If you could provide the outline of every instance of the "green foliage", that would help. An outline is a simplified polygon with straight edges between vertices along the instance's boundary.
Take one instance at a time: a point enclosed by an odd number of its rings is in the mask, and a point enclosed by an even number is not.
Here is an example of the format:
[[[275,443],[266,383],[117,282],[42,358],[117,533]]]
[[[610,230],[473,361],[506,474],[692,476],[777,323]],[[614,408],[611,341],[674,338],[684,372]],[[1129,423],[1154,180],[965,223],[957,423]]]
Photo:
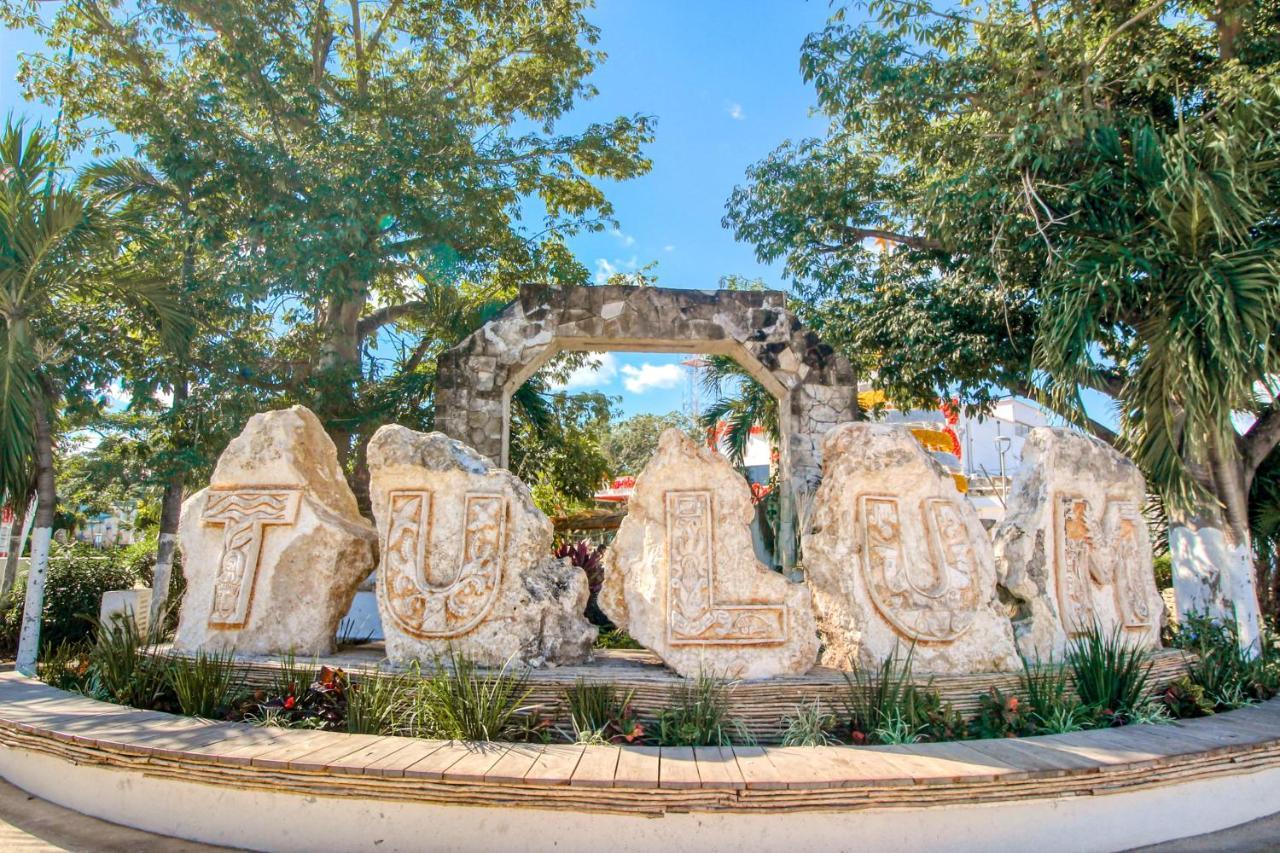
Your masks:
[[[684,681],[675,691],[670,705],[661,712],[658,719],[657,743],[666,746],[725,746],[751,744],[754,740],[742,722],[730,714],[730,700],[734,684],[701,673],[697,678]]]
[[[319,667],[316,661],[300,663],[293,652],[288,652],[279,659],[272,675],[271,695],[280,697],[292,695],[302,696],[315,679]]]
[[[628,634],[620,629],[614,628],[606,630],[601,630],[595,643],[595,648],[607,649],[642,650],[644,647]]]
[[[1067,667],[1055,664],[1051,659],[1046,665],[1034,665],[1023,657],[1023,673],[1021,681],[1021,691],[1028,704],[1032,721],[1038,731],[1045,733],[1063,733],[1079,730],[1088,726],[1093,715],[1087,707],[1083,706],[1069,683]]]
[[[1153,560],[1153,567],[1156,585],[1159,590],[1171,589],[1173,585],[1172,568],[1172,556],[1168,552],[1155,556]]]
[[[143,709],[169,710],[177,702],[172,690],[171,657],[156,652],[151,638],[142,637],[132,619],[117,614],[110,624],[98,623],[96,639],[89,653],[89,666],[84,693],[102,700]]]
[[[445,659],[436,662],[435,672],[418,685],[416,696],[416,715],[419,734],[423,736],[475,741],[512,740],[528,732],[526,717],[535,709],[526,704],[531,692],[527,670],[516,670],[510,663],[494,674],[480,673],[473,661],[451,650]]]
[[[678,429],[700,441],[704,436],[703,432],[685,413],[673,411],[665,414],[639,414],[609,424],[603,443],[603,451],[608,460],[610,473],[615,477],[638,475],[655,453],[661,434],[669,429]]]
[[[120,550],[100,550],[81,544],[60,545],[55,543],[52,547],[46,582],[41,631],[42,644],[54,648],[64,643],[76,644],[90,640],[94,632],[94,626],[104,591],[132,588],[141,578],[139,572]],[[18,577],[0,614],[0,648],[11,650],[16,649],[25,597],[25,573]]]
[[[701,378],[703,390],[715,398],[702,414],[700,425],[705,430],[716,430],[724,423],[724,432],[721,439],[730,461],[737,466],[743,466],[751,430],[755,426],[762,427],[773,446],[777,446],[780,441],[778,401],[736,361],[729,356],[713,355],[708,357]]]
[[[1189,674],[1167,685],[1158,699],[1167,706],[1172,716],[1179,719],[1205,716],[1215,713],[1215,702],[1209,699],[1203,686],[1197,683]]]
[[[1269,699],[1280,693],[1280,653],[1276,650],[1274,637],[1268,632],[1263,632],[1258,655],[1239,646],[1234,625],[1202,614],[1183,614],[1173,644],[1195,654],[1187,662],[1186,684],[1172,697],[1165,697],[1172,710],[1179,708],[1194,711],[1206,707],[1212,710],[1222,711]]]
[[[972,722],[971,729],[975,738],[998,738],[1021,737],[1035,733],[1037,724],[1028,703],[1011,694],[1007,695],[998,688],[994,687],[979,697],[979,712]]]
[[[222,717],[244,685],[244,674],[236,664],[233,651],[225,653],[198,651],[193,658],[175,655],[169,659],[169,678],[181,712],[191,716],[214,718]]]
[[[39,656],[37,667],[37,677],[42,681],[58,689],[74,692],[84,692],[90,671],[91,659],[91,646],[86,643],[73,643],[64,641],[55,646],[46,646]]]
[[[845,708],[850,721],[850,736],[854,744],[951,740],[964,737],[966,727],[963,717],[930,686],[913,684],[911,669],[912,648],[904,658],[896,653],[885,660],[873,675],[858,667],[844,675],[846,681]]]
[[[782,746],[826,746],[838,742],[832,732],[838,724],[835,715],[824,710],[819,700],[797,704],[793,714],[782,717],[783,731]]]
[[[579,678],[564,691],[564,700],[569,712],[573,742],[592,743],[634,742],[644,735],[645,728],[635,718],[631,708],[634,691],[620,693],[617,687],[611,683],[590,681]]]
[[[541,421],[513,413],[511,433],[510,470],[531,486],[535,502],[547,515],[563,515],[591,504],[594,494],[608,479],[609,463],[601,447],[601,437],[607,428],[612,412],[610,399],[599,393],[579,394],[547,394],[547,405]],[[527,383],[521,391],[527,392],[534,383]]]
[[[1128,642],[1120,629],[1106,635],[1096,624],[1071,642],[1066,652],[1066,662],[1072,673],[1076,691],[1082,703],[1112,725],[1122,725],[1130,721],[1133,714],[1147,705],[1147,684],[1151,666],[1149,652]]]
[[[382,673],[376,671],[348,684],[346,691],[346,732],[359,734],[388,735],[412,732],[413,726],[403,719],[403,711],[407,705],[406,701],[415,679],[407,675]]]

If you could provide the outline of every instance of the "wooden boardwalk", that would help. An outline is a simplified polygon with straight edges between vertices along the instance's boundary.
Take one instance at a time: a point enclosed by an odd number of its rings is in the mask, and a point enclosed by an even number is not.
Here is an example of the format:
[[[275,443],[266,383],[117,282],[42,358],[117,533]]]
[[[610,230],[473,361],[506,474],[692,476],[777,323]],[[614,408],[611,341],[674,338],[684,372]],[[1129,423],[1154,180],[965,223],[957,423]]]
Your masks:
[[[1280,700],[1222,715],[1161,726],[1144,726],[1032,738],[884,747],[794,747],[679,748],[471,743],[252,727],[242,724],[212,722],[96,702],[11,673],[0,675],[0,748],[30,751],[74,763],[132,771],[189,782],[322,796],[638,814],[696,811],[761,813],[1005,802],[1020,799],[1104,794],[1280,767]]]

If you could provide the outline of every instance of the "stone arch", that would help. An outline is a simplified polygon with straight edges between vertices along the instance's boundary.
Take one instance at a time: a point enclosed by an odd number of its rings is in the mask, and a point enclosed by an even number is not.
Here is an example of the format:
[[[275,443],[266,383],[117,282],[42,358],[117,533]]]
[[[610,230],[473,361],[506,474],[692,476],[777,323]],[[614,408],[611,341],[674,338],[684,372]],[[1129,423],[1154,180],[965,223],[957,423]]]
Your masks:
[[[466,443],[505,468],[508,462],[511,395],[555,354],[565,351],[699,352],[732,356],[780,402],[780,477],[784,519],[791,519],[789,508],[796,494],[813,495],[821,476],[821,438],[834,425],[857,418],[856,377],[850,364],[786,309],[784,294],[774,291],[710,291],[628,286],[522,286],[518,298],[490,321],[439,358],[435,406],[435,428]],[[785,523],[779,537],[786,564],[794,550],[794,531]]]

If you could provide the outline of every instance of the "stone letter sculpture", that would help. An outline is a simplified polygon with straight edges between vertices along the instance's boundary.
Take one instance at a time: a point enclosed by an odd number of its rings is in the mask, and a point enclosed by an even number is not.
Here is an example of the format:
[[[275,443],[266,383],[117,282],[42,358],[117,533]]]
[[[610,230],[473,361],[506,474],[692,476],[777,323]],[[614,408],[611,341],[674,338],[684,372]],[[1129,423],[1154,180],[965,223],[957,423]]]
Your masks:
[[[393,661],[428,660],[443,655],[450,647],[485,666],[501,666],[513,658],[532,665],[578,663],[587,659],[597,633],[583,615],[589,591],[586,575],[566,561],[552,558],[552,525],[534,504],[528,488],[507,470],[496,468],[472,449],[439,433],[419,433],[400,426],[384,426],[373,436],[368,449],[373,509],[382,543],[376,590],[388,656]]]
[[[1008,620],[997,602],[995,573],[990,543],[973,509],[955,487],[954,479],[929,455],[903,426],[848,422],[830,431],[823,442],[824,477],[815,498],[812,531],[803,540],[807,578],[813,593],[823,647],[822,664],[839,668],[876,667],[895,653],[904,658],[910,649],[915,671],[958,674],[1011,669],[1019,665]]]
[[[183,505],[180,536],[187,585],[175,647],[182,651],[234,649],[246,653],[288,652],[311,656],[333,653],[339,622],[350,606],[357,586],[375,565],[376,532],[362,517],[337,461],[336,449],[315,415],[301,406],[255,415],[221,455],[208,487],[189,498]]]
[[[1100,440],[1066,429],[1040,428],[1033,430],[1024,445],[1021,466],[1015,475],[1004,520],[996,530],[994,544],[1001,584],[1019,604],[1013,627],[1021,653],[1030,659],[1062,659],[1068,643],[1096,624],[1104,633],[1119,629],[1134,643],[1157,648],[1164,604],[1155,586],[1148,530],[1141,511],[1146,498],[1145,482],[1137,466]]]
[[[605,557],[605,579],[599,598],[601,609],[617,625],[654,652],[681,676],[692,677],[703,673],[720,677],[755,678],[808,672],[816,660],[817,643],[809,591],[761,565],[755,557],[749,527],[754,511],[747,483],[722,456],[699,446],[677,429],[662,434],[658,450],[637,479],[627,515]]]

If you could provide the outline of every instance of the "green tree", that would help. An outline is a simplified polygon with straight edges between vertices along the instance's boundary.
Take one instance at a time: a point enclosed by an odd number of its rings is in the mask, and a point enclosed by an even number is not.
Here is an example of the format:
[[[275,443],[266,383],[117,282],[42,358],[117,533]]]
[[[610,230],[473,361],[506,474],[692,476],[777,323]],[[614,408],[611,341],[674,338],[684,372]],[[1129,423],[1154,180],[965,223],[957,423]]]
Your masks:
[[[128,343],[126,329],[136,324],[138,316],[155,318],[170,344],[176,346],[187,331],[183,311],[161,283],[138,275],[131,265],[128,231],[104,209],[57,180],[58,157],[52,140],[39,127],[28,132],[21,123],[7,122],[0,139],[0,315],[4,320],[0,367],[0,489],[16,497],[20,506],[34,485],[37,499],[18,666],[27,675],[34,671],[51,537],[57,504],[53,456],[56,421],[63,404],[74,405],[105,378],[111,352]]]
[[[513,396],[513,411],[509,470],[530,485],[540,508],[550,515],[561,515],[591,504],[595,492],[603,486],[609,474],[609,462],[601,446],[601,438],[607,429],[612,413],[611,399],[600,393],[566,393],[549,391],[537,376]]]
[[[265,354],[244,363],[241,379],[315,408],[353,469],[364,464],[361,443],[377,425],[389,393],[419,372],[418,325],[430,322],[434,287],[460,288],[500,300],[517,280],[585,281],[587,272],[564,247],[566,235],[609,225],[612,210],[597,180],[630,178],[649,169],[639,147],[650,138],[651,121],[643,116],[620,117],[567,132],[559,129],[576,102],[595,93],[586,78],[604,57],[594,46],[598,33],[583,17],[584,0],[398,0],[341,4],[284,2],[240,3],[145,0],[124,8],[90,0],[63,5],[45,26],[38,22],[34,3],[8,0],[2,4],[8,23],[41,27],[49,51],[24,57],[20,77],[30,95],[50,101],[65,99],[68,133],[73,142],[91,138],[100,121],[138,141],[149,160],[161,164],[185,158],[230,184],[236,198],[225,221],[230,237],[217,267],[252,303],[272,310]]]
[[[827,137],[784,145],[750,171],[750,184],[733,192],[725,221],[765,259],[780,259],[810,304],[806,319],[825,337],[843,343],[900,405],[920,404],[958,392],[965,403],[981,407],[1004,388],[1032,397],[1131,452],[1169,505],[1179,569],[1181,606],[1236,613],[1245,624],[1256,614],[1248,565],[1247,495],[1257,468],[1280,440],[1280,409],[1270,386],[1280,361],[1277,219],[1280,179],[1277,88],[1280,18],[1275,2],[1104,4],[998,2],[956,8],[906,0],[875,0],[868,24],[847,23],[843,9],[804,45],[801,64],[830,123]],[[1121,414],[1121,436],[1084,414],[1083,396],[1092,391],[1111,399]],[[1241,436],[1232,427],[1232,412],[1252,413],[1257,421]],[[1207,563],[1192,556],[1206,548],[1214,555]]]
[[[681,412],[673,411],[665,414],[639,414],[609,424],[603,443],[603,450],[609,464],[609,471],[613,476],[638,475],[656,451],[661,434],[669,429],[677,429],[695,437],[701,432],[689,416]]]

